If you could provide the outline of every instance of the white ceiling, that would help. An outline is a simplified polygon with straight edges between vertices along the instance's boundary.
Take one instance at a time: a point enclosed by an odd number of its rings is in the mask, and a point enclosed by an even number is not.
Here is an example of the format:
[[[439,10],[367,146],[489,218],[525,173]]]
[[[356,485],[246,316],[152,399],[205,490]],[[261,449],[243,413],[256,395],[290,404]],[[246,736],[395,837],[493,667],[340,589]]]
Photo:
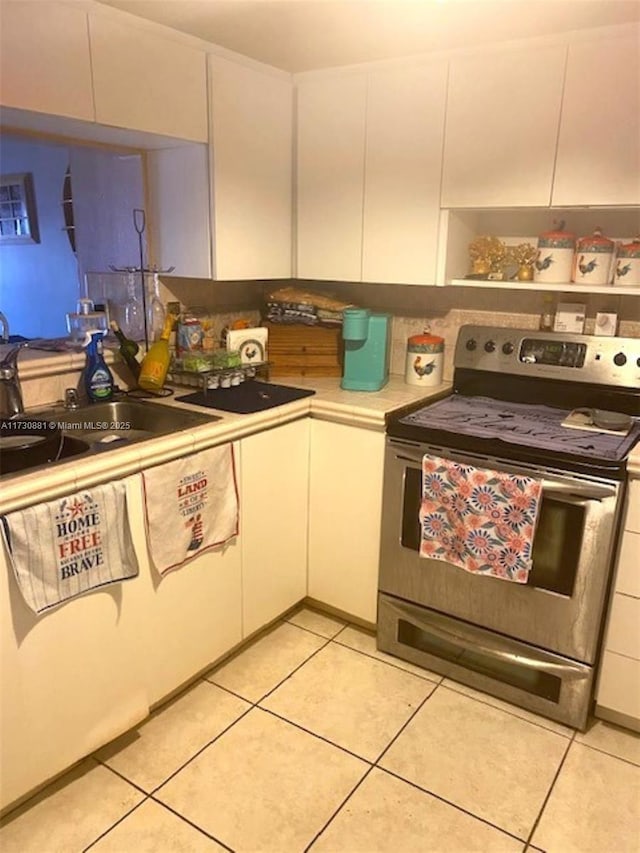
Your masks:
[[[100,0],[106,4],[168,26],[285,70],[294,72],[468,46],[493,41],[499,41],[640,20],[640,0]]]

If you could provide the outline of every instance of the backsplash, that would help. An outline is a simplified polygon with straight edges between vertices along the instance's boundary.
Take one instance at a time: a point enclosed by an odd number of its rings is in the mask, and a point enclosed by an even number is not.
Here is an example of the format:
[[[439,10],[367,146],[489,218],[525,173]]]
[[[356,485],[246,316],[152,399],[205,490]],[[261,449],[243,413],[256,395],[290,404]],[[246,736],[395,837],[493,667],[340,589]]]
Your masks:
[[[504,328],[513,328],[537,330],[539,326],[539,314],[452,309],[444,316],[426,316],[421,318],[394,316],[392,323],[391,358],[390,372],[394,374],[404,374],[406,347],[408,337],[419,333],[428,328],[434,334],[442,337],[445,342],[445,357],[443,371],[444,381],[451,381],[453,377],[453,360],[455,345],[460,327],[467,324],[496,326]],[[640,321],[620,321],[618,336],[640,338]],[[594,317],[586,319],[585,334],[593,334],[595,321]]]
[[[217,338],[224,327],[239,319],[246,319],[255,324],[259,324],[265,296],[270,289],[288,284],[338,298],[375,311],[390,313],[393,317],[391,339],[391,374],[404,375],[407,338],[428,328],[445,340],[444,379],[452,380],[454,347],[460,327],[466,324],[497,325],[495,326],[537,330],[545,293],[533,291],[515,291],[499,286],[492,288],[425,287],[387,284],[285,280],[281,281],[219,281],[167,277],[160,280],[160,297],[163,302],[178,301],[182,308],[200,306],[208,311],[214,324],[214,333]],[[640,337],[640,301],[634,297],[617,295],[614,290],[609,294],[552,293],[554,304],[563,301],[585,302],[587,315],[585,333],[593,333],[596,311],[615,312],[619,317],[618,335],[625,337]],[[108,299],[115,308],[116,318],[121,313],[127,298],[128,275],[108,274],[89,276],[89,295],[97,301]],[[136,293],[140,287],[138,275]]]

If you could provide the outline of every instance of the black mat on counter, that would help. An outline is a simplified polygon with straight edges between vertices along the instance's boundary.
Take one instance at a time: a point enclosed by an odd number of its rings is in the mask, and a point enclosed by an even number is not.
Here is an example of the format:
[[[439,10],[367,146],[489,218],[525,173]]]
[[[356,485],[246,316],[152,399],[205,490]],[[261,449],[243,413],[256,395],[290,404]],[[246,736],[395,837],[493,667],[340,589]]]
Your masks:
[[[233,387],[226,389],[219,388],[205,392],[201,391],[174,398],[178,401],[239,414],[252,413],[265,410],[316,394],[313,390],[297,388],[250,380]]]

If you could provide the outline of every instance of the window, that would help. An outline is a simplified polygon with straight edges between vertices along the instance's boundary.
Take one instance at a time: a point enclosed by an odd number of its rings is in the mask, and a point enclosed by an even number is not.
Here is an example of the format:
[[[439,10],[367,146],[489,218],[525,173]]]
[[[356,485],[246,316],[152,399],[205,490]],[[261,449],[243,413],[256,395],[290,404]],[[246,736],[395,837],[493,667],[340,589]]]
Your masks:
[[[0,176],[0,243],[40,243],[38,230],[32,177],[31,173],[16,174]]]

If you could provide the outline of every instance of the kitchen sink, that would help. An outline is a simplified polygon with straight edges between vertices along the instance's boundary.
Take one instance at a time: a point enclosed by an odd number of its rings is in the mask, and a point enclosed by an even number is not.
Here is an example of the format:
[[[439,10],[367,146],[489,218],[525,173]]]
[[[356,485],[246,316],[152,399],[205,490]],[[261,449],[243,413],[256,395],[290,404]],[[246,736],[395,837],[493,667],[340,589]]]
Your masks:
[[[47,466],[58,461],[69,459],[90,452],[91,446],[88,442],[62,434],[63,435],[53,433],[50,441],[35,443],[18,449],[3,447],[3,442],[0,442],[0,475],[17,473],[36,468]]]
[[[136,400],[125,399],[84,406],[74,410],[68,410],[61,407],[24,414],[20,419],[48,425],[51,438],[18,448],[0,448],[0,474],[10,474],[31,470],[72,458],[116,449],[126,445],[181,431],[220,420],[220,416],[188,411],[159,404]],[[58,426],[62,434],[56,432],[54,424]]]
[[[121,440],[129,443],[146,440],[161,435],[165,435],[220,420],[219,416],[206,415],[202,413],[188,411],[160,404],[130,399],[125,399],[88,405],[74,410],[56,409],[37,414],[39,419],[57,422],[65,433],[94,445],[115,445]]]

